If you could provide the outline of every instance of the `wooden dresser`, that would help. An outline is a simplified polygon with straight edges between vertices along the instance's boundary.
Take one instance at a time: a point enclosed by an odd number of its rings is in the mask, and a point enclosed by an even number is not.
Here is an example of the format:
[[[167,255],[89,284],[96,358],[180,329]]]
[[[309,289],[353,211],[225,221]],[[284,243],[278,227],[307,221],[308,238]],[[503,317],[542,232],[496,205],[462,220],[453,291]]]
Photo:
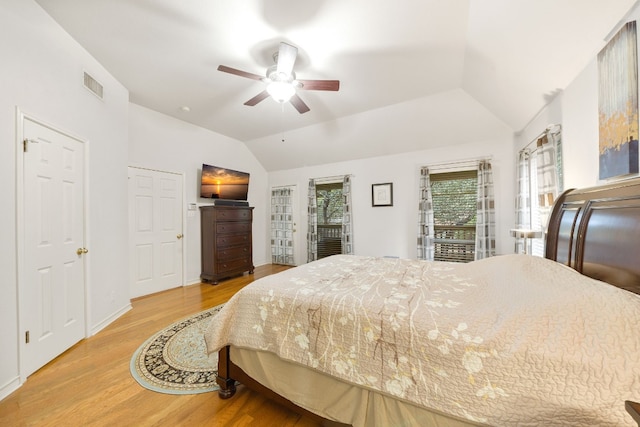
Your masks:
[[[222,279],[242,274],[246,272],[253,273],[254,269],[252,258],[252,213],[253,207],[243,206],[200,206],[201,216],[201,280],[216,284]]]

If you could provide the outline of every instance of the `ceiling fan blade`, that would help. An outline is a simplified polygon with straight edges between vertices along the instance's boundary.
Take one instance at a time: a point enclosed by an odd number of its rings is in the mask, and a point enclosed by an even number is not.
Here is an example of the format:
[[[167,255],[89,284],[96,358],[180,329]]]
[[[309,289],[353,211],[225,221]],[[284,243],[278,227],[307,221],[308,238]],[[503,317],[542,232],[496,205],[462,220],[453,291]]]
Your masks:
[[[260,102],[268,97],[269,97],[269,93],[265,90],[244,103],[244,105],[250,106],[254,106]]]
[[[296,80],[302,84],[301,89],[308,90],[338,91],[340,86],[339,80]]]
[[[296,94],[295,94],[291,97],[290,102],[294,107],[300,114],[303,114],[309,111],[310,111],[310,109],[302,99]]]
[[[216,70],[220,71],[252,79],[257,80],[261,80],[264,78],[263,77],[256,74],[251,73],[240,70],[226,66],[222,65],[220,65]]]
[[[279,48],[277,63],[277,72],[285,74],[286,76],[290,76],[293,70],[293,68],[297,55],[298,49],[293,46],[283,42],[281,42]]]

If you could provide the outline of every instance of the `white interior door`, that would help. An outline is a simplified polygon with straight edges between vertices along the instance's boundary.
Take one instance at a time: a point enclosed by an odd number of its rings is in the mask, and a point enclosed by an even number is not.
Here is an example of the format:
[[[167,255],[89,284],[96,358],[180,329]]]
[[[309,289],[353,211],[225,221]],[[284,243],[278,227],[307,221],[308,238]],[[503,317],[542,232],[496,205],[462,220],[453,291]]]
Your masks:
[[[182,285],[183,269],[182,257],[183,251],[182,215],[183,191],[183,178],[181,174],[129,167],[129,216],[131,249],[130,278],[130,296],[133,298],[177,287]]]
[[[19,286],[20,328],[23,335],[21,342],[21,376],[26,377],[85,337],[85,259],[88,255],[85,247],[84,192],[84,142],[24,117],[22,130],[24,139],[22,158],[22,210],[23,216],[19,221],[19,249],[20,280]]]

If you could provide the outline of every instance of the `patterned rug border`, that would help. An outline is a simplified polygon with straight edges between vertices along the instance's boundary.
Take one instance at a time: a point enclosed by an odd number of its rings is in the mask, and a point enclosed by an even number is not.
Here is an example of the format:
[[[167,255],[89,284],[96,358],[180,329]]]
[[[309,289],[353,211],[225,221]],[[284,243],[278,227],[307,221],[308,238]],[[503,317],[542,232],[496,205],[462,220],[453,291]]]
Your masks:
[[[180,395],[205,393],[219,390],[219,386],[215,382],[218,369],[207,369],[195,367],[174,366],[169,363],[175,363],[167,352],[167,347],[174,338],[187,328],[196,326],[200,322],[209,320],[223,308],[224,304],[216,306],[179,320],[164,328],[154,334],[140,345],[133,354],[130,363],[130,372],[132,376],[142,387],[159,393]],[[184,380],[184,382],[167,381],[160,378],[155,374],[164,374],[170,370],[178,377]],[[158,358],[163,362],[160,369],[156,368],[151,371],[147,368],[146,359],[151,359],[156,362]],[[150,349],[154,356],[149,358]]]

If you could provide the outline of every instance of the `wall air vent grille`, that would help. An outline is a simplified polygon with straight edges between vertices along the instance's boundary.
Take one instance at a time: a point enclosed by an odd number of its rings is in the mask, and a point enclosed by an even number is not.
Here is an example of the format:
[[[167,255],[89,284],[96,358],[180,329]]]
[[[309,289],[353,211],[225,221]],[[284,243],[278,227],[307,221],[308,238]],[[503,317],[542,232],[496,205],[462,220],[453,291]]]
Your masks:
[[[92,76],[85,72],[84,73],[84,77],[83,86],[99,98],[103,100],[103,86],[96,80]]]

